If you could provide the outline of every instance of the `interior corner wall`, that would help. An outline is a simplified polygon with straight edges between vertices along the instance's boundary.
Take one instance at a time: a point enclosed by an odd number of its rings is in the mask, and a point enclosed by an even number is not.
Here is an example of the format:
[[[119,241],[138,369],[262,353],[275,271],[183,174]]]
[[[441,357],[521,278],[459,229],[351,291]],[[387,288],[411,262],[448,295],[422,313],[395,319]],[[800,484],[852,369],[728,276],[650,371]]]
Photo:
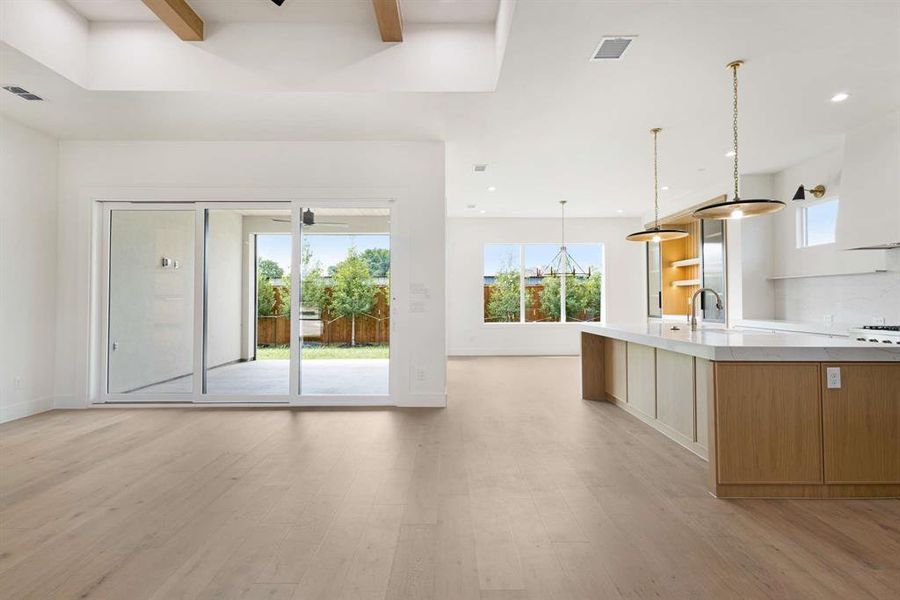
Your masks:
[[[103,200],[142,202],[155,201],[286,201],[297,199],[322,207],[369,201],[388,204],[392,212],[392,304],[391,403],[402,406],[443,406],[446,402],[446,385],[444,144],[439,142],[148,142],[64,141],[59,144],[59,220],[67,225],[59,230],[57,287],[68,291],[58,302],[54,401],[56,407],[85,407],[95,398],[97,347],[95,336],[97,278],[93,266],[96,261],[96,202]]]
[[[214,210],[209,212],[207,251],[208,255],[207,278],[207,299],[209,330],[207,340],[207,366],[212,368],[241,360],[243,319],[242,310],[244,289],[243,264],[243,218],[241,214],[225,211]]]
[[[452,218],[447,220],[447,291],[448,353],[452,355],[578,355],[580,351],[580,325],[571,323],[483,323],[483,247],[490,243],[559,243],[559,220],[554,218]],[[640,219],[608,218],[569,219],[566,224],[566,238],[569,243],[603,243],[605,266],[606,321],[618,323],[635,323],[644,321],[646,311],[645,292],[646,279],[644,245],[624,240],[627,234],[641,228]]]
[[[0,423],[47,410],[52,406],[54,359],[52,348],[55,334],[56,308],[57,187],[58,141],[0,115],[0,255],[0,381]]]

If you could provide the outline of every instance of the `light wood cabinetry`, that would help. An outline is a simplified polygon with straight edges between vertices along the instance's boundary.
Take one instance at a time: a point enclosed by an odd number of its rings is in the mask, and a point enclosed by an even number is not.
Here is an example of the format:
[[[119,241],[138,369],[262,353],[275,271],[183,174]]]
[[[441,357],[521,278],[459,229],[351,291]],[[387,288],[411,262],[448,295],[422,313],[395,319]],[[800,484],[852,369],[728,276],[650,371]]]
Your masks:
[[[600,336],[582,333],[581,340],[582,384],[582,398],[588,400],[606,400],[606,393],[605,360],[604,352],[608,339]]]
[[[900,483],[900,364],[882,363],[822,363],[822,386],[825,481],[829,483]],[[840,389],[828,389],[825,381],[826,371],[828,367],[840,369],[841,385]]]
[[[682,442],[691,443],[695,441],[694,364],[694,357],[657,348],[656,353],[657,409],[656,418],[664,425],[673,430],[674,434],[682,436]]]
[[[654,348],[638,344],[627,343],[627,387],[628,391],[627,404],[634,409],[649,417],[656,418],[656,353]]]
[[[713,363],[707,359],[696,358],[694,368],[696,420],[696,428],[694,441],[703,448],[709,448],[709,432],[710,428],[709,407],[714,387]]]
[[[819,395],[819,365],[815,363],[717,363],[715,368],[717,476],[719,484],[776,483],[823,483],[821,409]]]
[[[584,399],[609,400],[668,437],[709,461],[709,490],[718,497],[800,497],[811,498],[900,497],[900,363],[738,362],[711,361],[660,348],[584,333],[582,347],[582,375]],[[826,383],[827,368],[841,369],[841,388],[829,389]]]
[[[660,243],[660,255],[662,279],[662,312],[666,315],[689,315],[690,296],[700,287],[700,266],[699,261],[692,264],[683,264],[690,259],[696,259],[699,254],[700,221],[695,221],[687,224],[678,224],[677,227],[687,231],[689,236]],[[673,263],[682,263],[679,267]]]
[[[606,394],[621,402],[627,402],[627,342],[620,340],[606,338],[606,342],[604,350],[606,385]]]

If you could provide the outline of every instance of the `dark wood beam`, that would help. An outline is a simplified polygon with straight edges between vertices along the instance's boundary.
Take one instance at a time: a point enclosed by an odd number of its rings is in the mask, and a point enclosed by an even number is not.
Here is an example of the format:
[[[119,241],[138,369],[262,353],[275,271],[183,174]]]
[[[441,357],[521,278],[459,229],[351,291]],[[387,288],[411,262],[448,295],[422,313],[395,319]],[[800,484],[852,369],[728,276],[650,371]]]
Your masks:
[[[372,0],[378,25],[383,42],[403,42],[403,34],[402,21],[399,4],[399,0]]]
[[[144,4],[150,8],[180,39],[187,41],[204,41],[204,24],[202,20],[193,10],[185,0],[143,0]]]

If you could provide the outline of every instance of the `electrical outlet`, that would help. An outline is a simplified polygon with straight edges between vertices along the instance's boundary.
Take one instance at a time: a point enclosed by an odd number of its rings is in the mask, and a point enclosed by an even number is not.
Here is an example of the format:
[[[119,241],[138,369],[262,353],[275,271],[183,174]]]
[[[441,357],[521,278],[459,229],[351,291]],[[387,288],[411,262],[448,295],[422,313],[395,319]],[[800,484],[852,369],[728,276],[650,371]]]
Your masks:
[[[827,387],[829,389],[841,389],[841,372],[839,367],[829,367],[826,369]]]
[[[17,376],[15,377],[14,378],[14,389],[19,390],[22,388],[22,381],[21,377]]]
[[[832,314],[826,314],[823,319],[824,325],[827,327],[831,327],[833,324],[834,319]]]
[[[425,381],[426,378],[425,374],[425,370],[417,367],[416,372],[416,377],[417,381]]]
[[[884,317],[873,317],[872,321],[872,325],[884,325],[885,321]]]

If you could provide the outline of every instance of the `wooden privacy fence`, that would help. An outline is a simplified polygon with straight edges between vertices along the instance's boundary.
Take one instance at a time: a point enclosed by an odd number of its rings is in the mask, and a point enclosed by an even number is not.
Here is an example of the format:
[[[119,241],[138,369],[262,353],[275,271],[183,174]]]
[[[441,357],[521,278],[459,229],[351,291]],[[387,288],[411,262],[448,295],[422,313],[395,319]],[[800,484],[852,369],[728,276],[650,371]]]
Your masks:
[[[368,315],[361,315],[356,317],[356,344],[388,344],[390,337],[389,307],[385,297],[384,287],[379,286],[374,306]],[[304,326],[304,339],[308,341],[329,344],[351,344],[351,319],[344,317],[336,317],[325,310],[317,322],[321,322],[321,326]],[[257,345],[290,345],[290,316],[259,316],[257,327]],[[326,294],[330,294],[330,290],[326,290]],[[309,320],[306,324],[313,325]]]
[[[530,299],[530,305],[526,301],[525,318],[525,322],[546,321],[552,320],[541,311],[541,304],[540,295],[544,288],[543,284],[531,284],[525,286],[526,299]],[[483,318],[485,322],[493,322],[488,315],[488,307],[493,286],[486,283],[483,287]],[[577,320],[584,321],[588,320],[586,314],[580,314]]]

